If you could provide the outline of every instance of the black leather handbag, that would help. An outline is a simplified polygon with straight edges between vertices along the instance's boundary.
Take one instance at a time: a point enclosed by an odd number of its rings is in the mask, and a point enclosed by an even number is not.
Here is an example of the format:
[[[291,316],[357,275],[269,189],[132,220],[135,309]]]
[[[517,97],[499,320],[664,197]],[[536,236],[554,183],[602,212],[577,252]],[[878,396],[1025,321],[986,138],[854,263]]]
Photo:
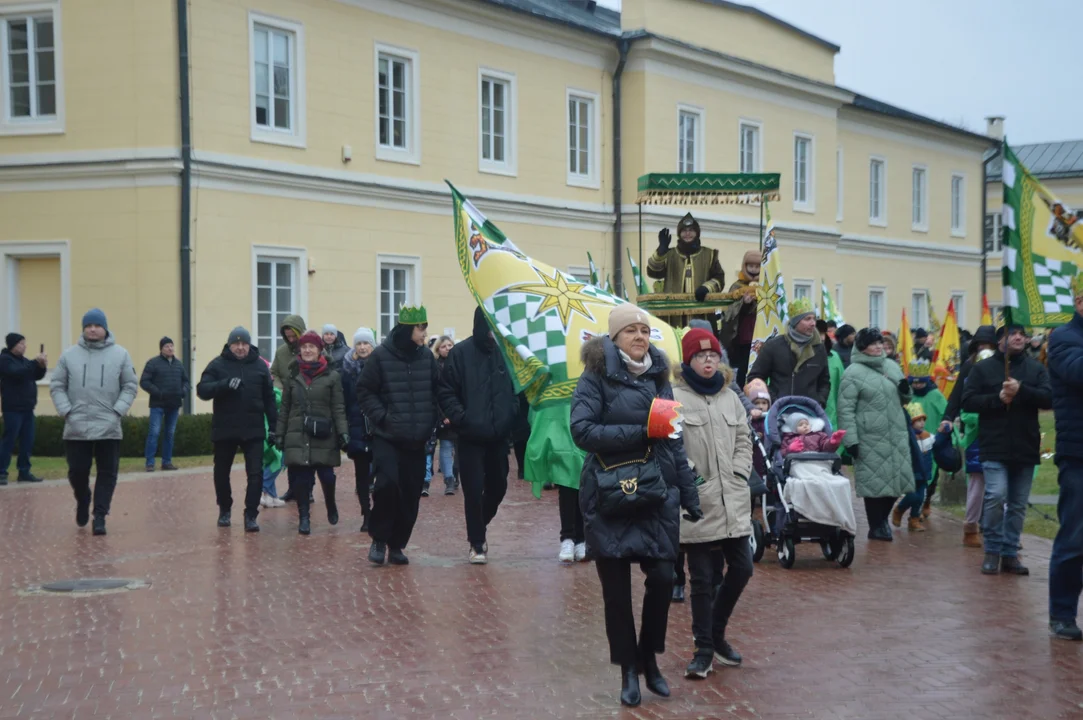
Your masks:
[[[600,468],[596,473],[598,510],[601,515],[611,517],[624,517],[636,515],[664,504],[668,487],[662,475],[661,466],[650,447],[644,456],[609,460],[596,455]]]
[[[325,439],[331,437],[334,429],[333,424],[330,418],[311,415],[311,407],[306,394],[305,412],[303,413],[302,420],[303,433],[314,439]]]

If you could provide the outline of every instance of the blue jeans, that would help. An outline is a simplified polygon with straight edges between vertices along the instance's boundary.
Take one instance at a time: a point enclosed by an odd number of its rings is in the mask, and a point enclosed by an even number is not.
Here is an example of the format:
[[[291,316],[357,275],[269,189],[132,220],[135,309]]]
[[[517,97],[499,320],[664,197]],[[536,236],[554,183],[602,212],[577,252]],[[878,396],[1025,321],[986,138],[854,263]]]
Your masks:
[[[274,498],[278,498],[276,486],[276,479],[282,471],[283,467],[281,464],[278,470],[272,471],[265,467],[263,470],[263,492]]]
[[[1049,613],[1051,619],[1072,621],[1076,619],[1079,599],[1083,586],[1083,458],[1060,458],[1057,463],[1059,472],[1058,479],[1060,489],[1057,509],[1060,527],[1054,541],[1049,568]]]
[[[457,472],[454,441],[443,439],[439,441],[439,468],[444,478],[445,487],[453,485],[458,474]]]
[[[915,490],[903,496],[898,505],[898,509],[902,511],[910,509],[910,516],[915,518],[920,517],[928,483],[926,478],[915,478]]]
[[[36,424],[33,410],[22,412],[7,412],[3,414],[4,431],[3,436],[0,440],[0,475],[7,475],[12,453],[17,441],[19,446],[19,451],[17,461],[17,468],[20,474],[29,474],[31,469],[30,457],[35,437]]]
[[[982,462],[985,479],[985,489],[982,521],[985,552],[1009,558],[1016,558],[1033,479],[1035,466],[1031,464],[1006,464],[998,462]]]
[[[145,449],[146,467],[153,467],[155,463],[155,456],[158,449],[159,435],[164,429],[164,435],[162,439],[162,465],[171,464],[173,451],[174,435],[179,413],[179,408],[159,408],[150,408],[149,426]]]

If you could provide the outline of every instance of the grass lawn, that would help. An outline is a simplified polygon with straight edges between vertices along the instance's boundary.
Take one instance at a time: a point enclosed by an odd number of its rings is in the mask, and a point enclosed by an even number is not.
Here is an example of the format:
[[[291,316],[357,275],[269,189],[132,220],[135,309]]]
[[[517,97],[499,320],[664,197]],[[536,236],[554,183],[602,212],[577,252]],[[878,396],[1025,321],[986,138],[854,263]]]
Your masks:
[[[67,468],[66,459],[62,457],[32,457],[32,473],[44,479],[65,479],[67,475]],[[177,468],[186,468],[211,466],[213,462],[213,456],[175,457],[173,463]],[[145,466],[145,458],[120,458],[119,473],[135,472],[143,470]],[[14,482],[17,474],[13,466],[10,471],[9,481]],[[160,469],[160,459],[157,465]]]
[[[1057,469],[1052,456],[1043,460],[1039,468],[1032,487],[1032,494],[1045,495],[1059,495],[1059,487],[1057,481]],[[1054,427],[1054,414],[1050,411],[1040,413],[1039,417],[1041,429],[1044,436],[1042,442],[1042,453],[1052,452],[1055,447],[1056,434]]]

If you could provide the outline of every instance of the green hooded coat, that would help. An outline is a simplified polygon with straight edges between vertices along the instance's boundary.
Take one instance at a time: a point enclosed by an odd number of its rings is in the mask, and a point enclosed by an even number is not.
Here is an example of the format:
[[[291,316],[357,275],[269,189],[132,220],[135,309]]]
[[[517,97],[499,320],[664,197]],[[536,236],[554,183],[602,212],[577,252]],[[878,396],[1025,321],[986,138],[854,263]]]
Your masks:
[[[298,339],[305,333],[307,327],[303,318],[298,315],[288,315],[280,326],[280,333],[284,343],[278,347],[269,370],[276,388],[282,388],[289,374],[289,366],[296,356],[296,346],[289,343],[285,337],[285,329],[291,329],[295,331]]]

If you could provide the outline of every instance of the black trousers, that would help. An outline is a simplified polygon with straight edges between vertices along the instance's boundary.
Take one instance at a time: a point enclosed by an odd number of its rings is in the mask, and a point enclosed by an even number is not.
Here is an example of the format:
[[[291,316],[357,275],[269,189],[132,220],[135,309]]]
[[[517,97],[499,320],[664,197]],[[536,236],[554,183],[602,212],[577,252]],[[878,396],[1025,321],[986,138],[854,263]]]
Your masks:
[[[65,449],[68,466],[68,478],[77,502],[82,505],[89,505],[93,500],[93,515],[103,517],[108,515],[115,490],[119,465],[120,449],[120,440],[78,441],[70,440],[65,442]],[[95,462],[97,471],[92,498],[89,480],[91,468]]]
[[[649,559],[637,561],[645,576],[645,591],[639,637],[637,641],[631,593],[631,567],[634,561],[629,559],[598,558],[595,562],[603,593],[606,631],[610,649],[610,663],[624,666],[641,664],[643,656],[664,652],[673,581],[673,562]]]
[[[738,386],[743,389],[745,382],[750,358],[751,344],[738,344],[735,342],[730,348],[728,352],[730,363],[735,373],[735,380]]]
[[[414,448],[401,448],[382,438],[374,438],[373,451],[375,478],[375,489],[370,519],[370,535],[375,541],[384,542],[394,549],[403,549],[408,542],[417,519],[422,488],[424,484],[426,455],[422,446]]]
[[[485,543],[487,526],[495,516],[507,490],[507,478],[509,470],[507,442],[500,442],[479,444],[460,438],[457,445],[459,474],[463,493],[468,541],[472,546],[479,546]]]
[[[224,440],[214,442],[214,468],[213,475],[217,504],[222,512],[231,512],[233,503],[230,474],[238,449],[243,453],[247,481],[244,504],[246,516],[254,518],[258,515],[263,484],[262,475],[263,437],[246,440]]]
[[[887,523],[897,498],[893,497],[877,497],[873,498],[865,497],[864,501],[869,527],[871,530]]]
[[[675,567],[674,582],[675,586],[683,587],[686,583],[687,579],[685,572],[686,556],[686,552],[682,551],[678,553]],[[725,562],[723,555],[716,543],[715,548],[712,554],[715,564],[715,585],[721,584],[723,569]]]
[[[517,464],[517,475],[518,479],[525,479],[525,457],[528,439],[525,439],[515,442],[513,446]]]
[[[373,456],[371,450],[350,456],[354,463],[355,487],[363,517],[367,518],[371,511],[371,504],[370,491],[372,484],[372,464]]]
[[[560,533],[560,540],[572,539],[577,544],[585,541],[584,521],[579,502],[579,491],[565,486],[558,486],[558,501],[561,526]]]
[[[692,626],[695,645],[698,650],[715,650],[724,638],[727,625],[734,608],[753,573],[753,561],[748,537],[724,539],[719,543],[685,545],[691,584],[691,599]],[[724,574],[717,561],[720,555],[724,560]]]
[[[290,470],[295,490],[295,499],[299,511],[309,511],[311,503],[312,493],[317,476],[318,476],[326,503],[329,509],[336,507],[335,497],[336,479],[333,468],[329,466],[292,466]]]

